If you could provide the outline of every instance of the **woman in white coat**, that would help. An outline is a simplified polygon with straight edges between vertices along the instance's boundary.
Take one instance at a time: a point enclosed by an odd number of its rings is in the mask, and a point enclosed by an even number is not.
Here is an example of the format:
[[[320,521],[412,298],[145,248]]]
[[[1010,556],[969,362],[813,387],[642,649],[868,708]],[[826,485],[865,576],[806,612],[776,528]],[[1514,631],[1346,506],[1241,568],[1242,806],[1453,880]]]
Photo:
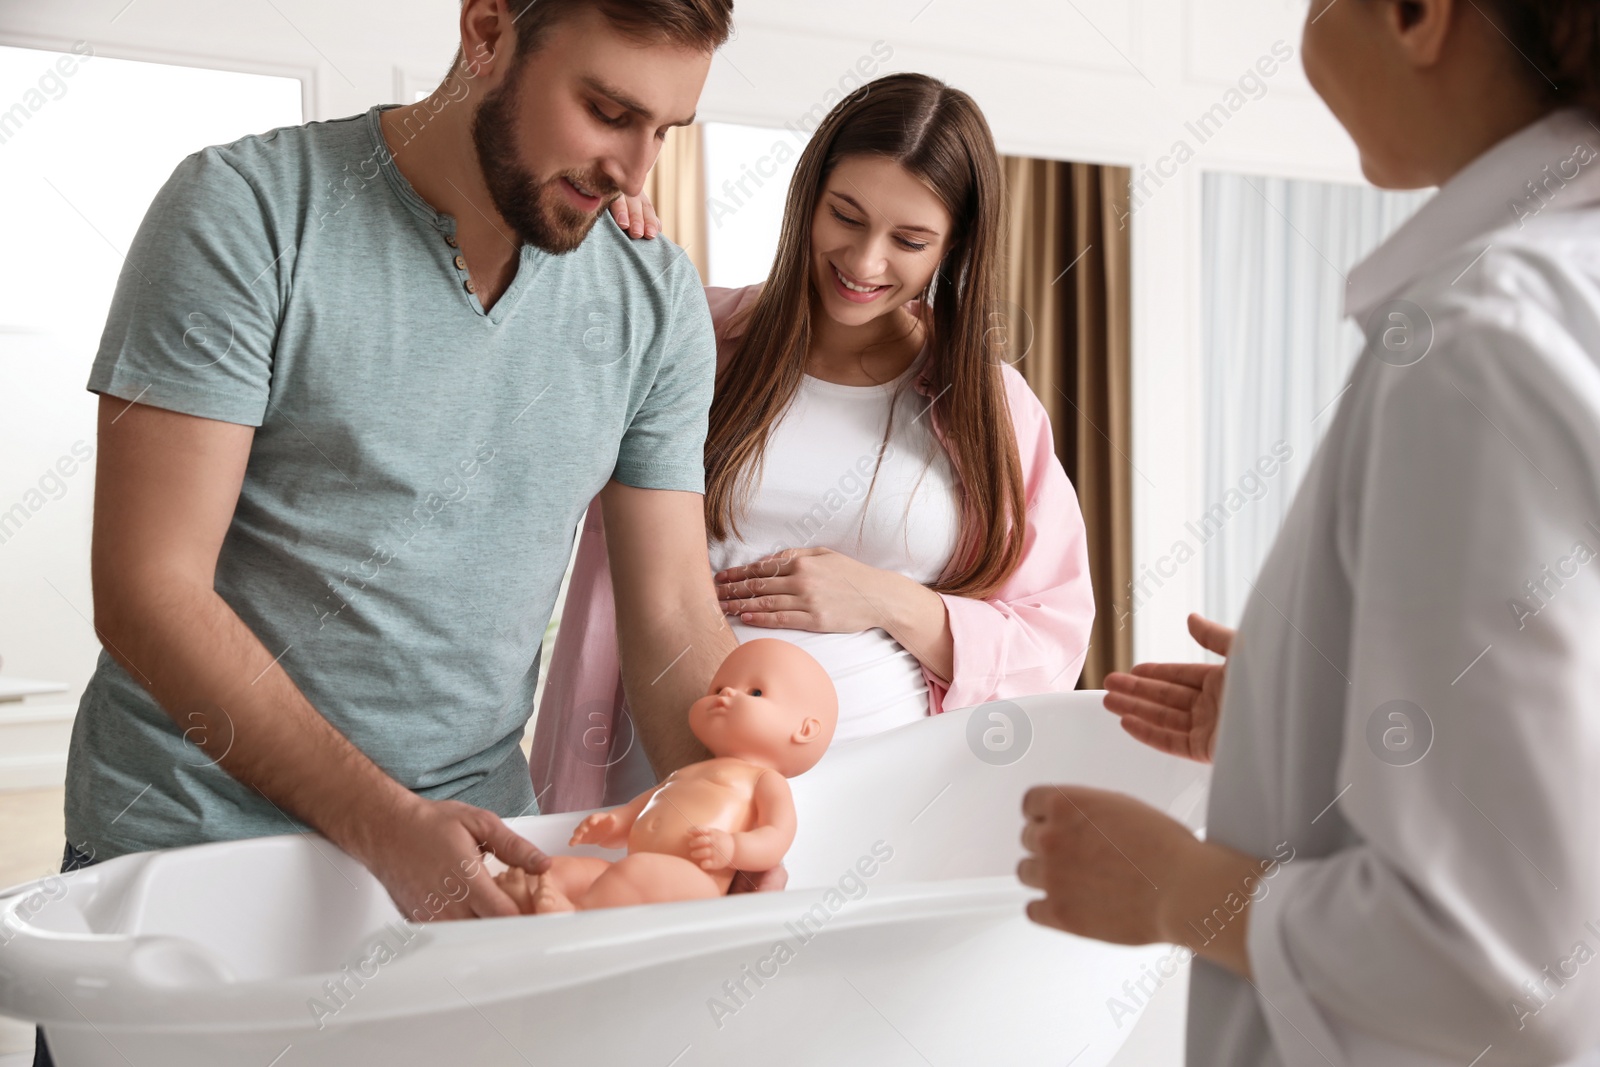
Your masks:
[[[1195,959],[1188,1015],[1190,1067],[1553,1064],[1600,1062],[1600,478],[1600,5],[1593,0],[1312,0],[1302,47],[1307,76],[1358,145],[1366,176],[1384,188],[1440,187],[1439,194],[1350,275],[1345,310],[1366,329],[1367,344],[1246,607],[1237,634],[1193,616],[1191,632],[1226,665],[1146,664],[1108,680],[1106,705],[1135,737],[1184,756],[1216,760],[1205,841],[1130,797],[1067,785],[1037,787],[1025,797],[1023,882],[1047,891],[1028,914],[1059,929],[1122,943],[1174,942]]]

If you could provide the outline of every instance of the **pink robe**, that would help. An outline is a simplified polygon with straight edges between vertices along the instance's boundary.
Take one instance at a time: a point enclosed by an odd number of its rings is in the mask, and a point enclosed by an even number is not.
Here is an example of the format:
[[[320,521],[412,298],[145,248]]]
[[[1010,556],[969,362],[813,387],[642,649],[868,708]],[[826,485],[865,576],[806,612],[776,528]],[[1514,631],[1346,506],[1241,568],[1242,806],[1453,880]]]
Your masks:
[[[1016,571],[985,599],[943,595],[953,639],[953,676],[947,685],[925,669],[932,714],[992,701],[1074,688],[1086,656],[1094,613],[1084,524],[1075,492],[1055,453],[1048,415],[1018,371],[1006,365],[1003,375],[1020,457],[1027,511],[1022,559]],[[537,719],[530,768],[540,812],[568,812],[624,803],[656,781],[623,708],[624,699],[611,584],[600,507],[596,500],[586,516]],[[739,336],[728,332],[730,320],[760,289],[755,287],[705,290],[716,330],[719,366],[730,358]],[[914,386],[932,400],[924,381]]]

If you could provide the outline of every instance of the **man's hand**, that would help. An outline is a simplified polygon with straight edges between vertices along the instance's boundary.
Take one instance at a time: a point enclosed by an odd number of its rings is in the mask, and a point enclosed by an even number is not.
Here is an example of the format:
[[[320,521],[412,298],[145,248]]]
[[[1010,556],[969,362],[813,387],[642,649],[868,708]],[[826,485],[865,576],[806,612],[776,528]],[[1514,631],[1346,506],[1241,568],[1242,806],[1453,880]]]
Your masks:
[[[496,814],[461,802],[430,800],[412,795],[395,818],[381,820],[360,845],[358,857],[380,881],[404,917],[415,922],[518,915],[522,913],[517,901],[500,887],[483,863],[483,854],[491,853],[511,867],[536,875],[548,870],[551,861],[542,851],[507,827]]]
[[[1188,663],[1144,663],[1133,666],[1131,673],[1116,672],[1106,675],[1104,707],[1120,716],[1123,728],[1135,738],[1162,751],[1207,763],[1213,758],[1227,665],[1223,664]],[[1229,654],[1235,631],[1192,613],[1187,620],[1190,633],[1204,649],[1225,657]]]
[[[728,896],[742,893],[780,891],[786,887],[788,876],[787,869],[781,865],[768,871],[758,872],[737,871],[729,887]]]

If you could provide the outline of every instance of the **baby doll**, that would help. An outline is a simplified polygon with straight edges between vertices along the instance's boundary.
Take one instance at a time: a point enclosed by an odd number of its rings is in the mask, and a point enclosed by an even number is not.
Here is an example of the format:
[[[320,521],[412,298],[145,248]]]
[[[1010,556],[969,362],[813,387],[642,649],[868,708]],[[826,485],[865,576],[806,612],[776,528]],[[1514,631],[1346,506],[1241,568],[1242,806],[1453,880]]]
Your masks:
[[[715,757],[680,768],[624,806],[590,815],[578,825],[569,842],[615,848],[627,843],[628,856],[614,862],[594,857],[556,856],[544,875],[529,875],[515,867],[495,879],[525,913],[542,913],[716,897],[726,894],[736,871],[760,872],[778,867],[793,841],[797,819],[787,779],[812,768],[824,753],[837,727],[837,697],[829,676],[815,659],[797,646],[778,639],[759,639],[742,644],[727,657],[713,678],[709,693],[689,708],[689,728]]]

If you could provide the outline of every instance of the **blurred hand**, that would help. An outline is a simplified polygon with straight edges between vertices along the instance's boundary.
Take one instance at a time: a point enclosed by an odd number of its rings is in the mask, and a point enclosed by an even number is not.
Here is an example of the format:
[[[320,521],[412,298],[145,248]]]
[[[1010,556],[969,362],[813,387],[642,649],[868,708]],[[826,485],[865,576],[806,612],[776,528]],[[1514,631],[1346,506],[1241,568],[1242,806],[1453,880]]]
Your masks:
[[[1163,892],[1178,882],[1178,873],[1202,845],[1185,826],[1153,807],[1125,794],[1070,785],[1031,787],[1023,798],[1024,827],[1021,841],[1029,855],[1018,863],[1017,875],[1023,885],[1044,890],[1047,896],[1027,903],[1026,912],[1032,921],[1071,933],[1120,944],[1144,944],[1168,939],[1162,926]]]
[[[1212,761],[1223,693],[1226,665],[1222,664],[1188,663],[1145,663],[1134,666],[1130,673],[1115,672],[1106,676],[1104,707],[1120,717],[1123,728],[1135,738],[1162,751],[1207,763]],[[1192,613],[1187,620],[1190,633],[1203,648],[1226,658],[1236,631]]]
[[[1277,861],[1263,860],[1214,842],[1198,840],[1187,827],[1154,807],[1125,794],[1073,785],[1043,785],[1028,790],[1023,799],[1025,856],[1016,871],[1021,884],[1043,890],[1046,896],[1028,902],[1025,914],[1036,923],[1078,935],[1119,944],[1171,943],[1181,945],[1247,979],[1252,975],[1246,940],[1250,908],[1262,879],[1273,875]],[[1217,915],[1225,917],[1220,928],[1213,928]]]
[[[624,194],[611,201],[609,209],[617,224],[635,238],[652,239],[661,232],[661,222],[647,196],[631,197]]]
[[[414,922],[519,915],[518,904],[496,884],[483,863],[483,854],[491,853],[509,866],[537,874],[549,869],[550,857],[513,831],[496,814],[458,801],[425,799],[411,794],[399,818],[387,819],[368,833],[358,857],[381,882],[404,917]]]
[[[786,887],[788,876],[786,868],[781,865],[768,871],[760,872],[749,872],[737,871],[729,888],[728,895],[734,895],[739,893],[781,891]]]

